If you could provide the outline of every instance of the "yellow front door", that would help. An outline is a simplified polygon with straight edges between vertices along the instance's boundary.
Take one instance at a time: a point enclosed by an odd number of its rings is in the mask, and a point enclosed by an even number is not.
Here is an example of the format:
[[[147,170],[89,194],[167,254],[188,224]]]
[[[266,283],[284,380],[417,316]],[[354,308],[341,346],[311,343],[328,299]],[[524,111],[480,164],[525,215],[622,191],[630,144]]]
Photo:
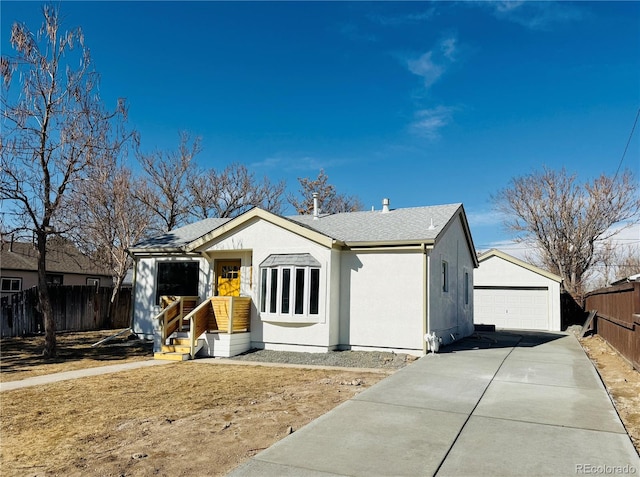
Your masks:
[[[230,261],[218,261],[216,264],[216,280],[217,296],[240,296],[240,272],[241,264],[240,260],[234,260]]]

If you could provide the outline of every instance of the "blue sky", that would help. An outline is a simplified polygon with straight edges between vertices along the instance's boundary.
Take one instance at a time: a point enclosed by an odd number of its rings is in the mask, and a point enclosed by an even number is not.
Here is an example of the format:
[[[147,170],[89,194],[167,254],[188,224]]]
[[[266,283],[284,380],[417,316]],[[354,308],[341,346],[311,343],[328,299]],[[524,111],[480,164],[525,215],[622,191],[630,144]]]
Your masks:
[[[492,208],[491,195],[508,185],[510,179],[547,166],[577,173],[583,182],[604,172],[613,175],[618,167],[640,103],[640,3],[634,2],[150,2],[59,2],[66,28],[81,26],[101,80],[101,97],[111,107],[119,96],[128,98],[130,125],[140,131],[143,150],[175,149],[181,129],[202,137],[203,151],[196,159],[200,165],[221,168],[232,162],[246,163],[256,175],[286,180],[290,191],[298,190],[297,177],[315,177],[322,167],[340,192],[358,196],[367,209],[380,209],[382,197],[389,197],[393,208],[461,202],[465,205],[477,249],[484,250],[509,240]],[[10,25],[18,19],[35,31],[41,23],[41,2],[1,1],[1,53],[8,54]],[[640,178],[640,131],[635,132],[623,163]]]

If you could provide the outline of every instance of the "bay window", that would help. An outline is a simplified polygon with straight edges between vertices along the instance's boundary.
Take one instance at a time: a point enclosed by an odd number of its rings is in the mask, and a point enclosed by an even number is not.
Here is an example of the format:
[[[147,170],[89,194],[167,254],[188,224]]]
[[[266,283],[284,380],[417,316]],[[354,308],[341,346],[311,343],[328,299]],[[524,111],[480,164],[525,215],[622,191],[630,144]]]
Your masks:
[[[309,254],[284,254],[282,255],[270,255],[260,266],[260,311],[273,317],[287,317],[300,318],[319,315],[320,279],[320,263]]]

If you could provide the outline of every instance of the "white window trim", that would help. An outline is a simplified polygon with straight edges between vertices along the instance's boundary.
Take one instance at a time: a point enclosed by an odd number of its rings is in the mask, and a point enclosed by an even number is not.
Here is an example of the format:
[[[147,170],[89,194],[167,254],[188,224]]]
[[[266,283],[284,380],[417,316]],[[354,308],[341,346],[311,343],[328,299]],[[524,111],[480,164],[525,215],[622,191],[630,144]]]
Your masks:
[[[299,323],[307,322],[316,323],[321,321],[322,310],[323,304],[321,298],[321,276],[322,272],[320,267],[287,265],[280,265],[269,267],[260,267],[259,277],[261,281],[260,286],[260,305],[259,309],[262,321],[298,322]],[[320,275],[318,281],[318,312],[314,314],[310,314],[311,282],[311,270],[318,270]],[[296,282],[298,270],[304,270],[304,285],[302,297],[303,306],[302,313],[295,313],[296,307]],[[282,313],[283,270],[290,269],[289,298],[289,311],[286,313]],[[276,299],[276,312],[270,312],[272,283],[272,270],[277,270],[277,286],[275,291]],[[262,283],[266,275],[266,286]],[[267,270],[265,276],[263,276],[263,270]],[[265,292],[263,297],[263,289]]]
[[[22,278],[18,277],[2,277],[1,282],[0,288],[2,293],[13,293],[17,292],[22,291]],[[18,289],[14,290],[11,284],[16,282],[18,283]],[[6,289],[5,286],[6,281],[8,283],[8,287]]]

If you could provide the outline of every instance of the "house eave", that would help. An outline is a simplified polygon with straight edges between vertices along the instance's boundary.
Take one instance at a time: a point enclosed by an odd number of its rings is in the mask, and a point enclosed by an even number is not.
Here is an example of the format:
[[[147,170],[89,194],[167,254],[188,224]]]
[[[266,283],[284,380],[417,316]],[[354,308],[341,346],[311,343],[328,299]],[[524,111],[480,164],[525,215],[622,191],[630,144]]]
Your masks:
[[[525,269],[538,274],[559,283],[562,283],[562,277],[542,269],[536,266],[521,260],[497,249],[492,249],[477,257],[480,263],[492,257],[498,257],[506,261],[519,266]]]
[[[254,208],[248,211],[184,246],[184,250],[188,252],[201,251],[200,249],[211,242],[233,232],[236,229],[256,218],[261,219],[288,231],[296,234],[328,248],[334,248],[342,246],[342,242],[319,232],[312,230],[292,221],[262,209]]]
[[[354,251],[376,251],[380,250],[393,251],[422,251],[425,247],[430,248],[435,244],[435,239],[426,239],[424,240],[408,240],[386,241],[369,241],[347,242],[344,243],[344,248]]]

